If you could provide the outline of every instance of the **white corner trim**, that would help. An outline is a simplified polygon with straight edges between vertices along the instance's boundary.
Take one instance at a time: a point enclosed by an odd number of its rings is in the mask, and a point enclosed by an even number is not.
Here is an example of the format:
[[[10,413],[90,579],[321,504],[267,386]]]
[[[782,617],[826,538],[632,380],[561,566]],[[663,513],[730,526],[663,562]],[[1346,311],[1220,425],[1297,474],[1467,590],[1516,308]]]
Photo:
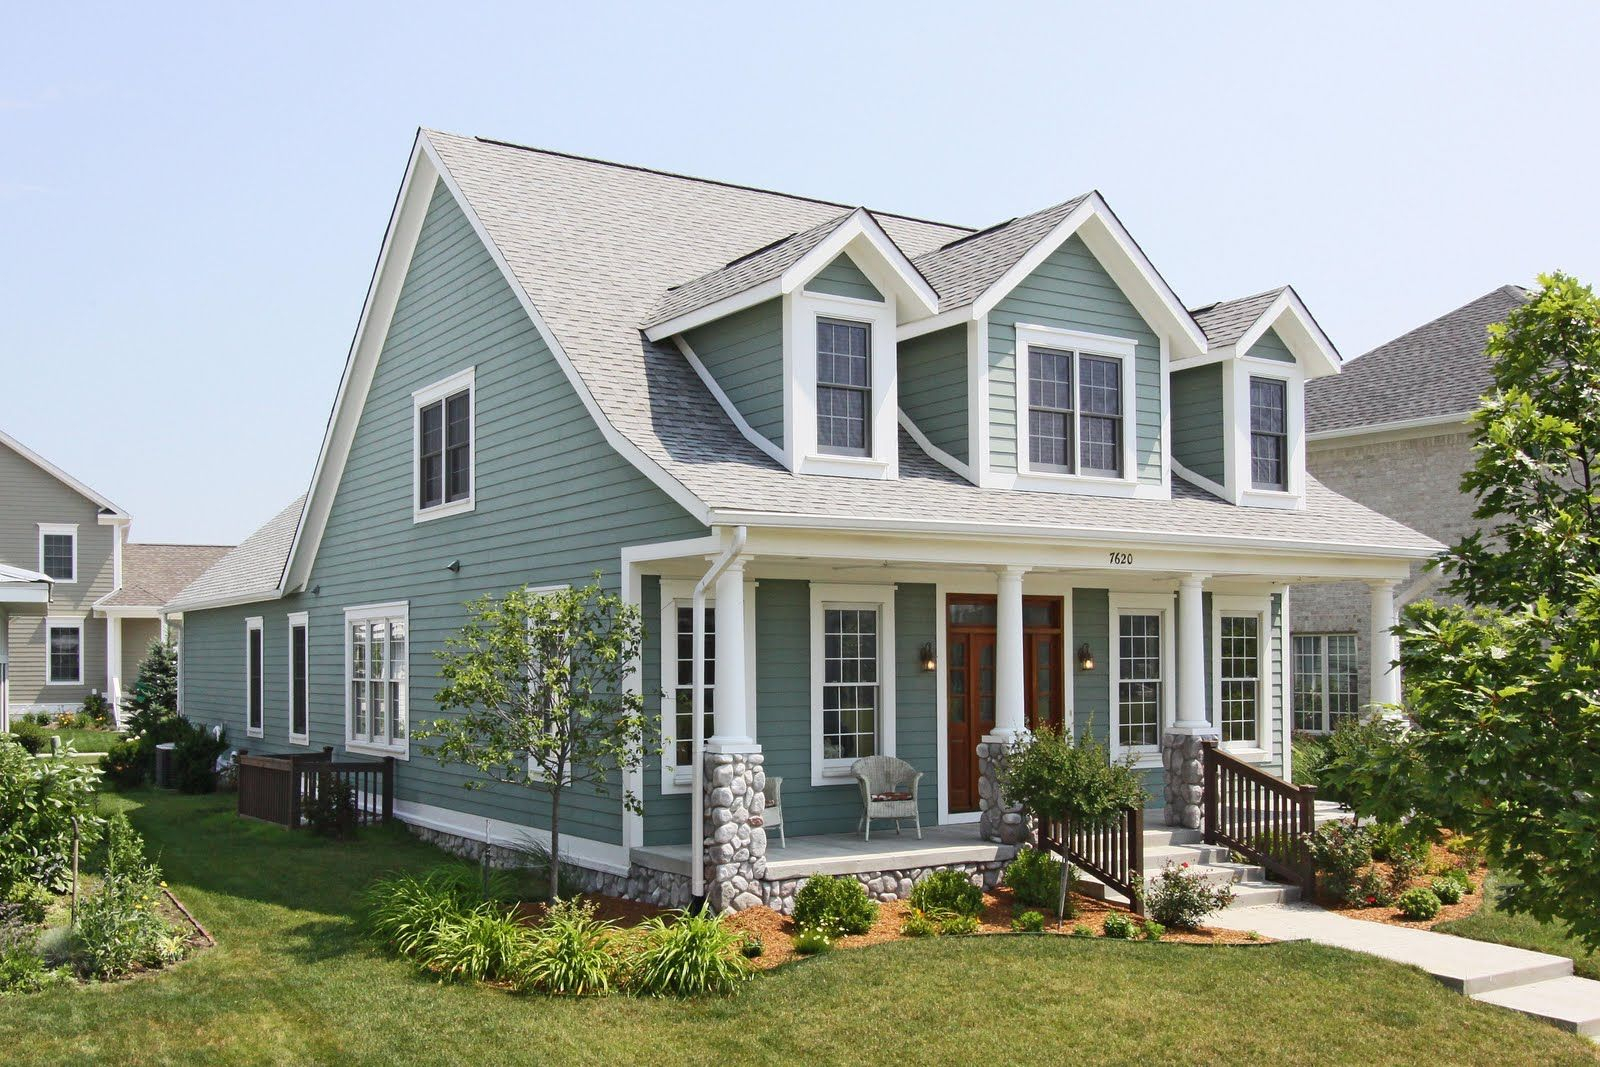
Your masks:
[[[878,754],[896,756],[896,713],[895,708],[896,668],[895,585],[851,584],[810,582],[809,587],[810,611],[809,634],[811,675],[810,696],[810,778],[812,787],[856,785],[848,770],[853,759],[826,759],[823,746],[823,695],[825,675],[825,609],[832,607],[870,607],[878,611]]]
[[[77,523],[49,523],[41,522],[36,524],[38,531],[38,550],[39,572],[49,577],[45,569],[44,548],[46,536],[70,536],[72,540],[72,573],[68,577],[48,579],[53,583],[60,585],[76,584],[79,576],[79,557],[80,541]],[[121,584],[113,582],[113,592]]]
[[[411,498],[414,524],[473,511],[475,507],[477,480],[476,455],[478,444],[478,430],[476,420],[477,394],[474,364],[412,392],[412,423]],[[441,436],[441,503],[424,508],[420,501],[421,422],[423,409],[433,404],[441,402],[462,391],[468,394],[468,492],[465,497],[452,501],[444,500],[445,486],[448,475],[448,411],[441,410]]]
[[[872,303],[802,290],[784,296],[785,427],[784,452],[787,467],[794,473],[868,478],[884,480],[898,477],[897,385],[898,373],[894,297]],[[867,325],[870,339],[868,408],[867,412],[868,456],[847,456],[819,451],[817,443],[817,323],[820,318]]]
[[[931,443],[907,413],[902,409],[897,409],[898,424],[926,454],[941,464],[969,481],[976,483],[969,465],[957,459]]]
[[[747,421],[694,351],[683,334],[676,334],[673,339],[677,347],[741,434],[751,443],[780,464],[786,463],[784,453],[764,435],[755,430]]]

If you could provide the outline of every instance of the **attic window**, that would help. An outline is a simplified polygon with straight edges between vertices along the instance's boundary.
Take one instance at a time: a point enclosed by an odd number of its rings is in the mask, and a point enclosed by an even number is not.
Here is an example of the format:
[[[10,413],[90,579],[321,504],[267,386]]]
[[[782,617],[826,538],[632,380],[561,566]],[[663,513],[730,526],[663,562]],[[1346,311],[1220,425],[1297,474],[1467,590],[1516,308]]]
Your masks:
[[[414,393],[414,521],[421,521],[472,510],[474,504],[475,404],[473,368],[468,369]]]
[[[1254,488],[1281,491],[1287,489],[1287,418],[1286,383],[1281,379],[1250,377],[1251,483]]]
[[[870,353],[871,329],[870,324],[819,318],[817,322],[817,385],[818,447],[820,451],[840,455],[865,456],[869,454],[867,434],[867,414],[870,409]]]

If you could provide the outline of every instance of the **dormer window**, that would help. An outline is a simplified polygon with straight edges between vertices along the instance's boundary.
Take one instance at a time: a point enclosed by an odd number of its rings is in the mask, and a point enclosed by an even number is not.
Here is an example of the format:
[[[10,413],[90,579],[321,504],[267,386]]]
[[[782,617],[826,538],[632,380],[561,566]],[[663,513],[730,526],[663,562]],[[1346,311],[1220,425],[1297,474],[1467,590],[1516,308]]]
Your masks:
[[[1042,328],[1018,326],[1020,352],[1025,373],[1018,407],[1024,406],[1027,440],[1024,472],[1125,481],[1132,464],[1129,431],[1125,425],[1124,376],[1128,361],[1120,352],[1109,351],[1117,339],[1103,339],[1099,352],[1077,345],[1029,343],[1029,336],[1046,341],[1071,339],[1067,331],[1046,331]]]
[[[868,456],[868,413],[871,409],[871,379],[870,370],[871,326],[865,323],[819,318],[816,323],[818,450],[833,455]]]
[[[1287,404],[1287,384],[1284,380],[1251,376],[1249,385],[1250,405],[1250,448],[1251,482],[1253,488],[1282,491],[1287,489],[1288,425]]]

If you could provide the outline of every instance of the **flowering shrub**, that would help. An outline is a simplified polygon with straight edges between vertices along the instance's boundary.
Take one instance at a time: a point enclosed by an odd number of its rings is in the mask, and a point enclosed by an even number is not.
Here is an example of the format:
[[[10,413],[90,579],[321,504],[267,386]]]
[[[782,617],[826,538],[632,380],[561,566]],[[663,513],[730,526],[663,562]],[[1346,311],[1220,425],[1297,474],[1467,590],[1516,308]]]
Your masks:
[[[1321,882],[1328,893],[1350,903],[1363,903],[1366,895],[1360,876],[1373,860],[1373,839],[1371,830],[1348,820],[1325,823],[1307,836],[1306,841]]]
[[[1151,917],[1165,927],[1194,929],[1207,914],[1226,908],[1235,897],[1230,887],[1213,885],[1186,863],[1168,863],[1160,875],[1152,880],[1146,894],[1146,907]]]
[[[87,977],[104,979],[120,977],[140,966],[158,966],[183,956],[184,942],[157,911],[161,887],[159,871],[153,864],[107,875],[100,890],[80,905],[76,941],[76,958],[79,970]]]

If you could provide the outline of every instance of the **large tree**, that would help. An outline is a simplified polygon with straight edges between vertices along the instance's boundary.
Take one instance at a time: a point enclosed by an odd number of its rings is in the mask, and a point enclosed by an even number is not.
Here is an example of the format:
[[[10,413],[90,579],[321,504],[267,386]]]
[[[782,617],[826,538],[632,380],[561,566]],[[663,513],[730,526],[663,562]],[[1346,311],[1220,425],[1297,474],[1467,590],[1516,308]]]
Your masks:
[[[1461,486],[1476,498],[1481,531],[1464,537],[1439,561],[1451,578],[1446,590],[1472,603],[1471,609],[1423,604],[1408,609],[1401,631],[1409,728],[1375,728],[1365,765],[1354,768],[1358,811],[1393,818],[1410,813],[1420,828],[1445,827],[1472,835],[1494,866],[1515,880],[1505,905],[1543,920],[1564,919],[1589,946],[1600,946],[1600,739],[1600,312],[1592,289],[1560,273],[1541,277],[1541,290],[1490,332],[1488,348],[1494,383],[1473,418],[1476,457]]]
[[[459,710],[459,716],[437,719],[417,736],[438,741],[432,752],[441,764],[465,763],[493,781],[543,792],[550,798],[549,900],[559,898],[561,804],[566,791],[577,786],[605,796],[620,784],[626,808],[638,812],[641,800],[626,787],[627,771],[643,766],[654,732],[641,695],[627,684],[640,650],[643,632],[640,610],[605,590],[596,582],[582,588],[535,593],[517,588],[500,597],[486,596],[468,604],[469,620],[437,654],[444,683],[434,698],[440,710]],[[472,790],[487,783],[471,777],[463,785]]]

